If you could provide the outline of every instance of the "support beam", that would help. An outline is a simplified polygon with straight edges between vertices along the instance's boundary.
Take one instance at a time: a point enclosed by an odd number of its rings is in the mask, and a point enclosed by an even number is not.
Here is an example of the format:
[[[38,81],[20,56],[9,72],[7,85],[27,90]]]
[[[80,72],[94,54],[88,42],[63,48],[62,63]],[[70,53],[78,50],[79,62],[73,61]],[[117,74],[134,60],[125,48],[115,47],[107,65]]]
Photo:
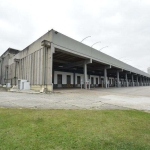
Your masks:
[[[132,85],[134,88],[134,75],[132,73]]]
[[[105,67],[104,72],[104,87],[107,88],[107,69]]]
[[[67,69],[70,68],[77,66],[82,66],[83,64],[84,62],[85,64],[85,60],[81,61],[75,62],[72,63],[69,63],[63,66],[64,70],[66,67]]]
[[[87,89],[87,64],[92,63],[92,59],[88,59],[90,60],[85,60],[84,63],[84,67],[83,65],[84,71],[84,88]]]
[[[43,59],[44,63],[43,64],[44,66],[42,67],[46,68],[42,71],[44,71],[43,75],[44,73],[43,77],[44,75],[44,88],[45,88],[47,92],[52,92],[53,90],[53,85],[52,80],[53,70],[52,72],[53,68],[53,53],[55,53],[55,51],[54,44],[48,41],[44,40],[45,41],[42,41],[41,45],[43,46],[44,54],[45,54],[43,58],[44,60]]]
[[[107,74],[107,69],[110,69],[111,67],[111,65],[107,66],[105,66],[104,69],[104,87],[107,88],[108,87]]]
[[[117,72],[117,87],[118,87],[122,86],[120,85],[120,81],[119,72],[123,72],[123,69],[118,69]]]

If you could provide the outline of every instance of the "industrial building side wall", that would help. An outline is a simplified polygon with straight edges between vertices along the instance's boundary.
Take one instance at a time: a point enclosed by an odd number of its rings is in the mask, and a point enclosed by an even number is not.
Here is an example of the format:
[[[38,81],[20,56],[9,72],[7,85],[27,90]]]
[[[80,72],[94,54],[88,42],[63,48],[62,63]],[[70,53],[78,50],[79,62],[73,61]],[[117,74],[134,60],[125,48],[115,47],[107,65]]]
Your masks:
[[[2,85],[7,83],[8,82],[7,79],[9,75],[8,74],[7,68],[9,64],[8,61],[9,63],[9,59],[13,57],[15,55],[8,52],[5,53],[5,54],[0,57],[1,58],[0,67],[0,84],[2,84]]]
[[[44,40],[51,41],[52,37],[51,32],[49,32],[47,33],[33,43],[19,53],[9,60],[9,78],[13,79],[16,78],[16,80],[21,79],[29,81],[31,86],[31,89],[40,90],[42,86],[46,86],[44,84],[44,72],[46,69],[44,65],[46,63],[47,63],[48,63],[48,59],[50,51],[50,47],[49,49],[45,49],[42,45],[41,47],[41,42]],[[12,82],[13,85],[17,83],[14,79],[14,82]],[[46,58],[46,62],[45,62],[45,56]],[[46,66],[47,68],[48,66],[48,65]],[[50,65],[52,64],[48,64]],[[16,60],[18,61],[15,61]]]

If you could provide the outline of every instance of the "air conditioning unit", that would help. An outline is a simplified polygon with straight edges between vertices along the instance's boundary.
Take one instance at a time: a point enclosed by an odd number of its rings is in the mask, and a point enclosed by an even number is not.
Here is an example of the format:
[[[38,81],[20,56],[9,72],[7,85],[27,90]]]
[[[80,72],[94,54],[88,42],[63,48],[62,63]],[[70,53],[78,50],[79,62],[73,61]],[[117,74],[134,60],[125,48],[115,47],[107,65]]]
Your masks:
[[[26,80],[22,79],[18,79],[18,89],[21,90],[30,90],[30,82],[29,82]]]
[[[9,88],[11,87],[11,84],[10,83],[6,83],[6,87]]]

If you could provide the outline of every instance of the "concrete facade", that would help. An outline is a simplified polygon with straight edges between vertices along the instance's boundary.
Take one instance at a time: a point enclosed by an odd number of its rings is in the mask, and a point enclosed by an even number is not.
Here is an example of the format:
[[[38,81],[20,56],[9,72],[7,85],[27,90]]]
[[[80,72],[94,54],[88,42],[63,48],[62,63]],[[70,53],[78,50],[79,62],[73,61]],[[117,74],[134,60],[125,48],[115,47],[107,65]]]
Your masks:
[[[146,86],[150,85],[150,75],[121,61],[116,59],[86,45],[82,43],[68,37],[52,29],[44,35],[37,40],[21,51],[16,50],[15,53],[7,55],[8,49],[0,58],[1,67],[0,78],[0,84],[11,83],[11,86],[17,84],[16,79],[23,79],[29,81],[31,85],[31,89],[38,90],[43,88],[47,91],[53,91],[53,88],[59,88],[63,87],[67,88],[76,87],[81,87],[81,84],[83,84],[85,89],[90,86],[93,87],[103,87],[107,88],[111,86],[118,87],[139,86]]]

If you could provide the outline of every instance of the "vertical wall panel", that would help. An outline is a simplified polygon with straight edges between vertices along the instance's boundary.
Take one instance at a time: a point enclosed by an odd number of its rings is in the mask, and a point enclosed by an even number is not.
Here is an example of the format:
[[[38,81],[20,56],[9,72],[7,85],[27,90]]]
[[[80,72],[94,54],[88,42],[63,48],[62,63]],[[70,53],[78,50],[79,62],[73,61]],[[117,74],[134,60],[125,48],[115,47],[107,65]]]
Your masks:
[[[47,56],[46,61],[47,59],[46,64],[47,64],[46,69],[46,84],[50,85],[48,84],[50,84],[51,72],[50,73],[51,65],[50,67],[51,63],[50,65],[51,60],[50,62],[51,58],[51,55],[50,50],[52,50],[48,48],[47,51],[47,53],[46,58]]]
[[[43,49],[42,47],[40,54],[40,83],[42,86],[43,82]]]
[[[26,56],[26,75],[27,73],[26,78],[29,82],[28,73],[29,73],[28,70],[29,70],[28,65],[28,56]]]
[[[30,73],[30,78],[31,86],[33,84],[32,75],[32,66],[33,68],[32,64],[33,54],[31,54],[31,63],[30,61],[31,65],[31,66],[30,70],[31,68]]]
[[[31,75],[31,71],[30,73],[31,67],[31,66],[30,62],[31,64],[30,59],[31,55],[29,55],[29,61],[28,65],[29,69],[28,67],[29,73],[28,77],[29,75],[29,83],[31,79],[30,80]]]
[[[37,51],[37,86],[39,83],[39,51]]]
[[[36,85],[36,69],[37,71],[36,64],[36,52],[34,52],[34,85]]]
[[[39,60],[38,67],[39,65],[38,76],[38,83],[40,86],[40,67],[41,67],[40,63],[41,51],[40,49],[39,51]]]

